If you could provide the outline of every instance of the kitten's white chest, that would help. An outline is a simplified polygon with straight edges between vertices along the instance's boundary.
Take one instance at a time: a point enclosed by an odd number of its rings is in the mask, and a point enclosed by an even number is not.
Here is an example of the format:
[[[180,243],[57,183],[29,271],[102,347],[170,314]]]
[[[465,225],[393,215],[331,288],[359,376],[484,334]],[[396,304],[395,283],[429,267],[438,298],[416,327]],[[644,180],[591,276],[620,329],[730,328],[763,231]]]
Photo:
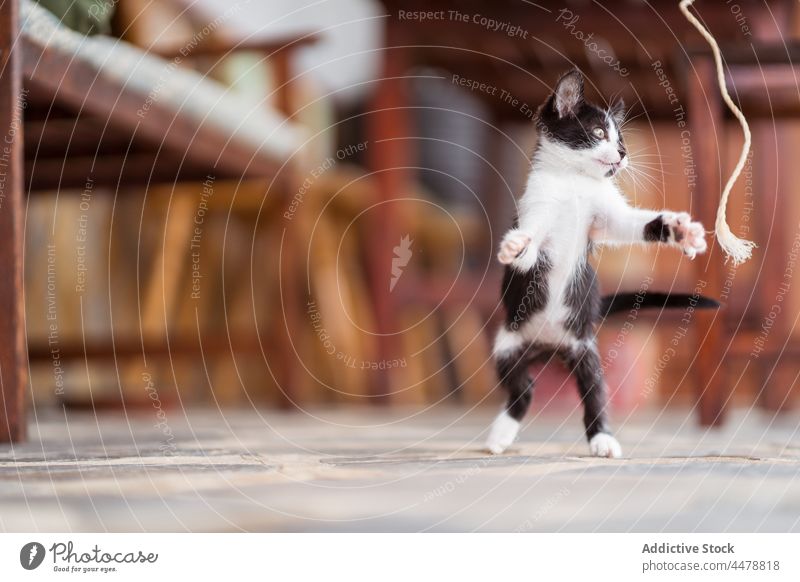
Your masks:
[[[579,263],[584,260],[595,212],[595,200],[601,186],[597,180],[587,179],[578,176],[556,181],[552,184],[557,203],[549,207],[548,228],[542,247],[550,256],[554,264],[554,270],[566,272],[572,274]]]
[[[546,224],[546,232],[543,237],[539,249],[547,254],[551,266],[548,276],[548,298],[544,309],[531,318],[527,326],[526,335],[534,336],[537,341],[554,345],[562,345],[573,340],[564,325],[571,312],[565,302],[566,293],[576,274],[586,260],[589,234],[594,218],[596,196],[602,195],[602,185],[598,180],[574,176],[560,178],[546,176],[542,179],[528,185],[531,189],[526,197],[531,204],[525,208],[526,214],[520,215],[520,223],[523,228],[527,220],[535,220],[539,224]]]

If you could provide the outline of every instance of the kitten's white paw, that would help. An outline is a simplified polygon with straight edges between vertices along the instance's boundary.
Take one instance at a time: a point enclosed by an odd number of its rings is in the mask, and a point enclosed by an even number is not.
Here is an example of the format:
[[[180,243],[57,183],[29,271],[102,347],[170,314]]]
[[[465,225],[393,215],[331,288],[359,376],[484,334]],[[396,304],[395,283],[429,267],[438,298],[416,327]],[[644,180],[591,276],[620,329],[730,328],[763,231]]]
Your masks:
[[[493,454],[501,454],[513,443],[517,436],[520,427],[520,423],[509,416],[507,412],[502,412],[493,423],[485,446],[487,451]]]
[[[693,221],[688,213],[682,212],[666,217],[665,223],[670,227],[674,241],[681,249],[685,255],[692,259],[698,254],[705,252],[707,248],[707,244],[705,238],[705,230],[701,223]]]
[[[517,230],[512,230],[505,235],[500,245],[500,249],[497,256],[500,263],[508,265],[525,250],[531,241],[531,237]]]
[[[618,458],[622,456],[622,450],[617,440],[611,435],[604,433],[597,433],[589,442],[590,452],[592,456],[611,458]]]

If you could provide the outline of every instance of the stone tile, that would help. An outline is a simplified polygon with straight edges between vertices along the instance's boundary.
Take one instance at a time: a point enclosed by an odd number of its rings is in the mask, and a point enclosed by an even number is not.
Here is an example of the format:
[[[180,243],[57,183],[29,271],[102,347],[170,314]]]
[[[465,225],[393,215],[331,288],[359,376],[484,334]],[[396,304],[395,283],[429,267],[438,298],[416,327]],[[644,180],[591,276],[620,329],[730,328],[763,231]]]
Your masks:
[[[535,415],[512,450],[494,458],[482,453],[481,444],[491,412],[441,408],[421,411],[369,409],[282,414],[271,411],[186,410],[169,413],[171,438],[167,444],[149,416],[59,414],[40,413],[29,444],[0,448],[0,531],[681,531],[800,531],[800,440],[791,419],[772,420],[755,411],[741,411],[720,431],[699,430],[685,412],[643,413],[622,424],[618,434],[629,458],[617,460],[587,458],[577,415]]]

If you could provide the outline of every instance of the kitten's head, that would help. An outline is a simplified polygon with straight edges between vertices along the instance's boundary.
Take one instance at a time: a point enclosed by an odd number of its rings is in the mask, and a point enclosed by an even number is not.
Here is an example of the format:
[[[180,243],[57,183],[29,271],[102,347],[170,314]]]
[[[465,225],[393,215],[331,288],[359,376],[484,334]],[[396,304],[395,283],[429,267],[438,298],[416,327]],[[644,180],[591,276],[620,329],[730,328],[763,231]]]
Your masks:
[[[553,92],[538,110],[536,121],[542,147],[551,150],[561,162],[572,167],[576,167],[589,174],[601,177],[611,177],[629,164],[620,128],[624,116],[624,103],[619,99],[607,110],[585,100],[583,76],[577,69],[573,69],[559,79]]]

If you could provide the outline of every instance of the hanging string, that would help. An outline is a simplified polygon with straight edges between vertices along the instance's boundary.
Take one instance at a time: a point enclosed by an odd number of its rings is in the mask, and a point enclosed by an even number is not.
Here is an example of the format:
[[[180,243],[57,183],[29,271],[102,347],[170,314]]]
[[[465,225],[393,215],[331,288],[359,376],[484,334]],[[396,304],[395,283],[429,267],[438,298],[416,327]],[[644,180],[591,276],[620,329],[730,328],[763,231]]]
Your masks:
[[[681,0],[679,7],[685,16],[705,39],[711,47],[716,66],[718,83],[724,101],[741,125],[744,137],[744,141],[739,159],[724,188],[719,203],[715,225],[716,237],[727,256],[733,260],[734,265],[739,265],[749,259],[752,254],[752,249],[756,246],[754,242],[737,237],[731,230],[726,220],[726,210],[729,196],[733,186],[744,168],[751,145],[751,133],[746,118],[731,98],[727,89],[721,55],[717,41],[696,17],[688,10],[695,0]]]

